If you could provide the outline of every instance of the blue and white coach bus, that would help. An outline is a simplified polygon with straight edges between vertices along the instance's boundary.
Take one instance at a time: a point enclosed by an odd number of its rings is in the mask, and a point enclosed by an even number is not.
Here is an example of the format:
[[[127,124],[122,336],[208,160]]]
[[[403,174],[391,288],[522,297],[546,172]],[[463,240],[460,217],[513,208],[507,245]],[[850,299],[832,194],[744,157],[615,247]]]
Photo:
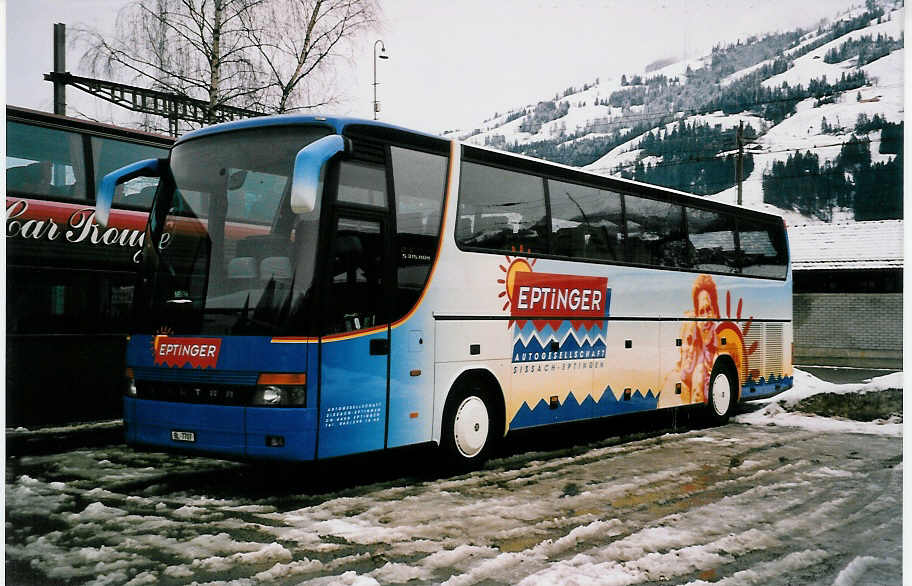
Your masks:
[[[672,190],[594,175],[576,169],[450,141],[377,122],[338,118],[286,116],[232,122],[192,132],[179,139],[166,159],[142,161],[106,176],[102,190],[109,200],[116,184],[136,176],[161,177],[148,223],[134,302],[138,328],[128,343],[124,422],[128,444],[249,459],[312,460],[428,442],[438,443],[455,464],[478,465],[506,433],[519,428],[698,404],[716,421],[725,422],[738,401],[771,396],[792,386],[792,282],[785,227],[780,217],[711,202]],[[100,200],[96,217],[105,222],[105,202]]]

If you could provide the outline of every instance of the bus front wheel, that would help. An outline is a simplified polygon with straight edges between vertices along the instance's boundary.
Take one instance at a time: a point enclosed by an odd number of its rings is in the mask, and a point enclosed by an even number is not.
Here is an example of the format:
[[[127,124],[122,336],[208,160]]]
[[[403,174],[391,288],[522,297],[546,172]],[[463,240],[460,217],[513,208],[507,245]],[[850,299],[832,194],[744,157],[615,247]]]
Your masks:
[[[728,367],[722,363],[717,363],[712,372],[709,385],[708,410],[708,415],[711,422],[717,425],[725,424],[729,419],[737,402],[737,388],[734,382],[736,378]]]
[[[443,419],[442,446],[447,455],[447,459],[459,469],[475,469],[480,467],[489,456],[494,443],[495,433],[495,415],[491,408],[487,393],[472,384],[456,391],[448,400]]]

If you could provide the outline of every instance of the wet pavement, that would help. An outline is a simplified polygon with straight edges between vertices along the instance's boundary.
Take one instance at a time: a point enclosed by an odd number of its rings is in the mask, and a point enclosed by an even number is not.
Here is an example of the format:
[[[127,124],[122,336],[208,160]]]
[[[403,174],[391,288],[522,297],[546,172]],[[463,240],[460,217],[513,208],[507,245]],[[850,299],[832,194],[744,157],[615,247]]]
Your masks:
[[[801,365],[796,367],[820,379],[828,382],[840,384],[849,383],[861,383],[867,380],[900,371],[902,369],[891,369],[881,368],[877,369],[852,367],[810,366]]]

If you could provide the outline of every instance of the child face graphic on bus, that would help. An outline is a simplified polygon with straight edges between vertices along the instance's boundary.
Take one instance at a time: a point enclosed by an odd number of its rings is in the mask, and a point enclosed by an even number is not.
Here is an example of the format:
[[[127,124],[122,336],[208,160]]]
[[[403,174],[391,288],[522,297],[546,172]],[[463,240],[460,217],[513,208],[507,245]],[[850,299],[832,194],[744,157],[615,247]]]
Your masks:
[[[704,274],[697,277],[692,289],[693,311],[686,314],[693,315],[698,321],[684,321],[681,334],[682,341],[680,365],[682,385],[682,399],[685,403],[694,402],[701,402],[705,400],[709,376],[717,354],[715,339],[715,330],[719,316],[718,295],[716,285],[710,276]]]

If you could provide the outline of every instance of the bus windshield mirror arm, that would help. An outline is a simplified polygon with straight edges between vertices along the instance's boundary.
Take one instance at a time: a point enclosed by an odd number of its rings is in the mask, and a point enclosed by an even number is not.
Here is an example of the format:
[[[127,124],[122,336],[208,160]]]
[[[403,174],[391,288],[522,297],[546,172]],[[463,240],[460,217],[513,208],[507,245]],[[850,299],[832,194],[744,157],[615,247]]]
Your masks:
[[[315,208],[317,199],[322,192],[326,169],[330,161],[340,154],[351,152],[352,147],[349,140],[339,135],[328,135],[307,145],[298,152],[295,158],[293,171],[291,195],[291,208],[294,213],[305,213],[311,211]]]
[[[161,171],[167,163],[167,159],[147,159],[126,166],[111,172],[103,177],[96,196],[96,205],[95,220],[101,227],[107,227],[109,219],[116,186],[138,177],[161,177]]]

